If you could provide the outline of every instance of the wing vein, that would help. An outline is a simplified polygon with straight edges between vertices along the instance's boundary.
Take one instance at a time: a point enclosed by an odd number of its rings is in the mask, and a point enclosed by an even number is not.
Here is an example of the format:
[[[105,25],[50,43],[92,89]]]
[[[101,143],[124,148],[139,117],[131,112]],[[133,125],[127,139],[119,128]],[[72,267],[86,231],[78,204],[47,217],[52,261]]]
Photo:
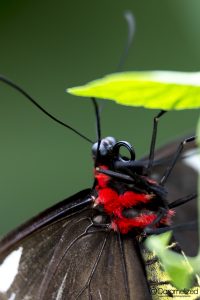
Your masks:
[[[122,241],[120,232],[118,232],[117,239],[119,247],[119,249],[121,256],[120,256],[121,258],[123,273],[124,280],[125,284],[125,288],[127,299],[130,300],[130,296],[128,282],[128,277],[126,264],[125,257],[124,249]]]
[[[96,270],[101,257],[104,249],[106,245],[107,239],[108,241],[108,237],[110,234],[110,232],[108,232],[105,237],[99,252],[93,267],[87,281],[85,285],[79,292],[75,299],[75,300],[79,298],[84,291],[85,291],[88,286],[89,288],[89,292],[90,290],[90,285],[92,278],[93,277]],[[89,294],[91,297],[91,292]]]

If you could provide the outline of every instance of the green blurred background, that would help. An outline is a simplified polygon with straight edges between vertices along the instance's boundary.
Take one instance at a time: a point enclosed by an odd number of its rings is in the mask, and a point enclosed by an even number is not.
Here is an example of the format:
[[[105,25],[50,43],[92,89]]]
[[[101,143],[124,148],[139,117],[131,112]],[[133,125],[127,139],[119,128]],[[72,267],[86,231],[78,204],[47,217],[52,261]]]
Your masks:
[[[200,0],[146,0],[140,1],[134,0],[66,1],[0,0],[0,73],[5,75],[20,85],[39,101],[48,111],[95,140],[95,119],[91,102],[65,94],[65,88],[81,84],[115,70],[122,52],[126,38],[126,24],[122,16],[126,9],[132,10],[136,18],[137,26],[134,42],[125,65],[125,70],[144,70],[153,69],[191,71],[200,70],[200,20],[199,16]],[[53,122],[34,107],[22,96],[0,82],[0,137],[1,141],[0,154],[0,236],[45,208],[82,189],[92,186],[92,163],[90,145],[73,133]],[[101,118],[104,136],[112,135],[120,139],[127,140],[134,144],[139,157],[148,152],[152,125],[152,119],[156,112],[120,106],[110,102],[104,105]],[[164,117],[160,123],[158,145],[161,145],[181,135],[189,134],[195,130],[198,112],[191,111],[187,112],[171,112]]]

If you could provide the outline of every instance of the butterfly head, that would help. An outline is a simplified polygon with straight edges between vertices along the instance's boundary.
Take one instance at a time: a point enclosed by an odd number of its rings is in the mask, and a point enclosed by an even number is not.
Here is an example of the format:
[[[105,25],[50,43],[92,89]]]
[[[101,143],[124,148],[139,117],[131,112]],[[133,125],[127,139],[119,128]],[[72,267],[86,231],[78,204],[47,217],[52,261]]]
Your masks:
[[[131,144],[125,141],[117,141],[115,138],[111,137],[106,137],[100,141],[99,148],[98,146],[98,142],[94,143],[92,147],[92,151],[93,159],[94,159],[97,166],[102,164],[107,166],[112,169],[113,169],[117,161],[118,162],[124,162],[125,164],[130,161],[134,161],[135,159],[135,152]],[[122,152],[124,149],[128,152],[127,155],[123,155]]]

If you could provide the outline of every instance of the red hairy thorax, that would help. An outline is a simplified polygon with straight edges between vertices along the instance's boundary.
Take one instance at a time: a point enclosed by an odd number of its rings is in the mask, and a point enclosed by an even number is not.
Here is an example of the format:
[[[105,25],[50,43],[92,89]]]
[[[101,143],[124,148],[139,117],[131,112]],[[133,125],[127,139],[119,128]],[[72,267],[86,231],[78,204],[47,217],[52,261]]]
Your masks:
[[[114,180],[113,178],[105,174],[99,173],[95,168],[95,176],[97,183],[95,188],[98,196],[95,200],[95,206],[102,206],[105,213],[111,217],[111,225],[113,230],[119,230],[123,235],[134,229],[143,229],[151,224],[157,217],[156,211],[152,211],[145,209],[145,205],[153,201],[157,201],[155,193],[138,193],[132,190],[126,190],[120,193],[114,188],[109,186]],[[141,213],[134,217],[125,217],[123,214],[124,210],[129,209],[136,207],[137,206],[142,207]],[[168,210],[166,214],[159,222],[156,226],[163,224],[165,225],[169,225],[171,221],[171,217],[175,214],[173,210]],[[101,169],[108,170],[108,167],[103,165],[98,167]],[[154,180],[148,179],[146,180],[152,184],[157,184]],[[158,204],[158,210],[159,208],[159,202]]]

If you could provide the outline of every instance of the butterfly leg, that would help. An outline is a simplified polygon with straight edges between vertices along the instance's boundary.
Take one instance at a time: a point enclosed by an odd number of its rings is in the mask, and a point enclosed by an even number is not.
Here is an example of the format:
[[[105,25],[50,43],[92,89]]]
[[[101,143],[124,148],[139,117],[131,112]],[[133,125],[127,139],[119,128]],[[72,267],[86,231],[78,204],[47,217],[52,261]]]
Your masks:
[[[171,163],[167,168],[162,177],[160,181],[160,184],[163,186],[166,182],[174,167],[181,154],[183,150],[185,145],[190,142],[194,141],[196,138],[196,136],[192,136],[190,137],[185,139],[180,143],[174,156]]]
[[[192,221],[190,222],[184,223],[177,225],[172,226],[172,225],[165,227],[164,227],[153,229],[149,227],[146,227],[143,232],[142,235],[145,236],[155,234],[160,234],[164,233],[168,231],[177,230],[181,231],[188,230],[196,230],[197,228],[197,223],[196,221]]]
[[[151,234],[157,234],[157,230],[159,230],[163,228],[153,228],[155,225],[159,223],[161,219],[165,216],[168,210],[169,209],[161,207],[158,212],[157,215],[156,219],[150,224],[144,228],[142,235],[146,235],[144,236]],[[169,227],[165,227],[162,229],[168,228]],[[170,230],[169,228],[168,230]]]
[[[151,224],[144,229],[144,234],[158,234],[163,233],[170,230],[177,229],[181,230],[186,229],[192,229],[196,228],[197,222],[195,221],[185,223],[173,226],[169,226],[161,228],[154,228],[152,227],[160,222],[160,221],[165,215],[168,210],[167,208],[162,208],[158,211],[157,217]],[[197,196],[197,194],[193,193],[194,194],[187,195],[187,196],[176,200],[169,204],[168,207],[170,209],[172,209],[179,206],[184,204],[196,198]]]
[[[195,193],[188,195],[184,197],[178,199],[170,203],[168,206],[170,209],[180,206],[196,198],[197,196],[197,194]]]
[[[155,147],[157,134],[157,129],[159,118],[164,115],[167,111],[161,110],[154,118],[153,125],[153,129],[151,141],[150,147],[149,160],[146,172],[146,175],[149,175],[151,172],[153,164],[154,158]]]

